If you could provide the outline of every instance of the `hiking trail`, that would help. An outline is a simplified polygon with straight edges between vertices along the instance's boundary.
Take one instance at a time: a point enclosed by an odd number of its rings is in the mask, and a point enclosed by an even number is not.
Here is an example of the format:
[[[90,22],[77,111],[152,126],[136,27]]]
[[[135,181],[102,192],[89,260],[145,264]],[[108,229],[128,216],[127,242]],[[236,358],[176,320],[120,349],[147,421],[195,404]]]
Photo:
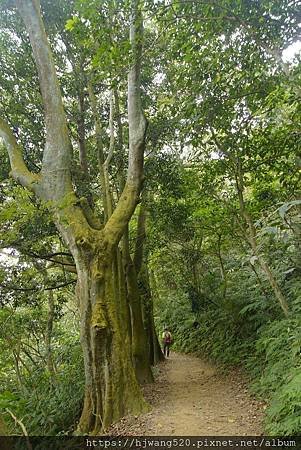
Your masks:
[[[194,356],[179,354],[171,352],[171,357],[159,365],[159,372],[153,385],[149,385],[144,388],[145,397],[152,407],[151,412],[138,416],[124,418],[110,429],[109,433],[120,433],[126,435],[150,435],[161,436],[165,435],[186,436],[253,436],[262,434],[263,403],[251,398],[241,374],[233,370],[228,374],[222,373],[212,364]]]

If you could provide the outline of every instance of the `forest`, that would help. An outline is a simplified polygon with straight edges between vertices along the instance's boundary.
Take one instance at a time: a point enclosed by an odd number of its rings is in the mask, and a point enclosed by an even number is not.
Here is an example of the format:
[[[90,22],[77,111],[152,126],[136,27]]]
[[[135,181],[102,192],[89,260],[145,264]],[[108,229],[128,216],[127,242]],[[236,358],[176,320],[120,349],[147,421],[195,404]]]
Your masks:
[[[181,357],[180,365],[192,356],[215,366],[220,373],[242,373],[249,395],[262,405],[261,434],[268,436],[301,436],[301,107],[300,1],[296,0],[0,0],[0,435],[39,436],[102,435],[125,416],[140,417],[152,410],[144,390],[155,388],[158,377]],[[170,359],[162,354],[162,332],[167,326],[173,337]]]

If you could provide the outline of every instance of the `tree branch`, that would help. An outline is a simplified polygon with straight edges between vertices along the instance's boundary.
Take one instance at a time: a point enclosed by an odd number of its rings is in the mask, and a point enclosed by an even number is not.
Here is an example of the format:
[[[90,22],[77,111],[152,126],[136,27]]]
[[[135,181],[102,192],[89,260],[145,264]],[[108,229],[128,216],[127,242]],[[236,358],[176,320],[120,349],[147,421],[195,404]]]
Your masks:
[[[31,291],[37,291],[39,290],[38,287],[26,288],[21,288],[14,286],[8,286],[1,284],[0,283],[0,288],[10,291],[11,290],[24,292]],[[68,282],[67,282],[60,285],[47,287],[43,288],[44,291],[53,290],[59,289],[75,283],[77,282],[77,280],[73,280]]]
[[[142,108],[141,101],[141,64],[142,46],[143,26],[142,17],[139,0],[131,0],[132,13],[130,31],[130,39],[132,47],[133,57],[133,65],[129,71],[128,82],[128,110],[129,132],[129,161],[127,183],[141,183],[143,168],[143,161],[145,142],[145,136],[147,124]]]
[[[147,124],[142,108],[141,101],[141,94],[140,79],[141,65],[142,45],[143,27],[140,0],[131,0],[131,12],[130,39],[132,50],[133,63],[128,76],[128,112],[129,134],[129,160],[126,184],[114,211],[107,223],[104,230],[107,241],[112,245],[116,245],[119,241],[125,228],[133,213],[139,200],[139,195],[141,190],[143,178],[143,167],[144,159],[145,139]]]
[[[17,8],[23,20],[29,36],[34,58],[38,72],[40,88],[44,105],[46,136],[46,143],[43,156],[42,172],[43,178],[43,185],[47,200],[59,200],[69,192],[72,192],[72,186],[70,173],[71,147],[59,83],[57,77],[51,49],[47,37],[40,10],[40,4],[39,0],[16,0]]]
[[[11,411],[10,409],[6,408],[6,410],[14,420],[16,424],[17,424],[21,427],[23,434],[26,438],[26,440],[27,446],[29,450],[32,450],[32,446],[28,438],[28,436],[29,436],[25,426],[22,421],[17,418]]]
[[[105,190],[107,210],[107,219],[112,215],[113,205],[113,199],[110,187],[109,178],[109,168],[114,154],[115,144],[114,121],[114,116],[115,112],[113,91],[111,89],[110,98],[110,113],[109,118],[110,140],[109,149],[107,157],[103,163],[103,167],[105,186]]]
[[[0,117],[0,137],[2,138],[7,149],[11,167],[10,175],[19,183],[30,190],[36,192],[38,185],[40,181],[40,175],[30,172],[25,164],[20,146],[19,146],[13,133],[7,123]]]

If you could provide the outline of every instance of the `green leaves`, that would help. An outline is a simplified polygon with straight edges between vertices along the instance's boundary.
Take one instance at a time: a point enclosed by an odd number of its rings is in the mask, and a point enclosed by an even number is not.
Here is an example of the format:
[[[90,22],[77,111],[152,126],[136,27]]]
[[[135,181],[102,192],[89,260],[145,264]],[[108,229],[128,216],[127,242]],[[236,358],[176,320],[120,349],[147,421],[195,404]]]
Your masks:
[[[301,394],[300,390],[301,380],[301,367],[297,368],[290,377],[291,377],[290,381],[284,384],[282,388],[274,397],[270,406],[267,410],[267,417],[268,421],[267,428],[270,434],[275,435],[289,436],[298,435],[301,427]]]
[[[76,25],[77,23],[78,25],[79,19],[77,16],[73,16],[73,17],[67,20],[65,25],[65,29],[68,31],[72,31]]]
[[[15,404],[15,403],[18,399],[18,396],[15,394],[9,391],[5,391],[0,393],[0,409],[4,411],[6,408],[10,408],[11,406]]]

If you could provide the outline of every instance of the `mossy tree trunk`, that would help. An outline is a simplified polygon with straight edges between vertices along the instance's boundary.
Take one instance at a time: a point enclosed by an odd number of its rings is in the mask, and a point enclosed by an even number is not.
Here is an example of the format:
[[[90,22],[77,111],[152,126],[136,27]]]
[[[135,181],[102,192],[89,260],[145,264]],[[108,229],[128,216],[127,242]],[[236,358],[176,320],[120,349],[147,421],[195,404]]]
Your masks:
[[[149,364],[154,365],[165,359],[160,346],[155,328],[153,308],[153,302],[149,280],[148,268],[145,260],[147,256],[145,249],[146,232],[147,212],[146,206],[147,200],[145,193],[144,195],[140,207],[138,216],[136,240],[133,264],[138,284],[137,282],[141,301],[141,306],[143,313],[143,320],[145,325],[148,343],[149,353]]]
[[[29,36],[38,74],[45,115],[46,142],[43,154],[42,170],[38,175],[29,171],[22,157],[22,152],[9,126],[0,118],[0,134],[7,148],[11,166],[11,174],[14,179],[33,192],[48,205],[53,215],[53,219],[57,227],[74,258],[78,279],[76,291],[79,302],[81,321],[81,341],[84,355],[85,371],[85,392],[84,405],[79,425],[79,431],[83,433],[98,433],[127,412],[138,413],[146,408],[132,365],[129,334],[123,322],[128,313],[125,301],[120,301],[122,297],[116,294],[116,286],[121,278],[117,276],[118,267],[116,263],[117,247],[119,242],[139,200],[143,174],[143,160],[145,143],[146,123],[141,105],[140,92],[140,71],[142,47],[142,20],[139,0],[131,0],[130,38],[133,57],[128,79],[129,158],[127,177],[123,191],[114,210],[104,225],[95,216],[86,199],[78,199],[74,192],[71,177],[71,155],[72,151],[62,99],[53,59],[42,19],[39,0],[16,0],[16,7],[23,20]]]
[[[159,362],[165,360],[159,341],[155,326],[154,318],[153,303],[153,299],[149,279],[148,268],[146,264],[143,264],[139,276],[139,286],[140,294],[143,298],[144,312],[144,322],[146,326],[150,352],[149,351],[150,364],[155,365]]]
[[[84,354],[85,373],[86,381],[84,406],[79,425],[79,431],[84,433],[88,432],[97,433],[108,426],[126,413],[139,413],[145,406],[134,372],[131,359],[131,348],[127,328],[124,324],[124,319],[127,315],[125,302],[120,302],[120,297],[116,296],[114,284],[116,280],[114,272],[114,254],[108,245],[104,235],[98,233],[93,237],[89,236],[81,249],[78,245],[72,249],[76,263],[78,276],[77,291],[80,306],[81,326],[81,341]],[[89,252],[89,247],[94,249]]]
[[[153,381],[153,377],[150,365],[149,353],[150,351],[147,335],[144,325],[142,310],[142,298],[139,289],[135,267],[130,254],[128,230],[127,229],[123,237],[123,249],[125,273],[126,277],[127,295],[131,313],[132,337],[132,355],[136,376],[140,384],[145,384]]]

